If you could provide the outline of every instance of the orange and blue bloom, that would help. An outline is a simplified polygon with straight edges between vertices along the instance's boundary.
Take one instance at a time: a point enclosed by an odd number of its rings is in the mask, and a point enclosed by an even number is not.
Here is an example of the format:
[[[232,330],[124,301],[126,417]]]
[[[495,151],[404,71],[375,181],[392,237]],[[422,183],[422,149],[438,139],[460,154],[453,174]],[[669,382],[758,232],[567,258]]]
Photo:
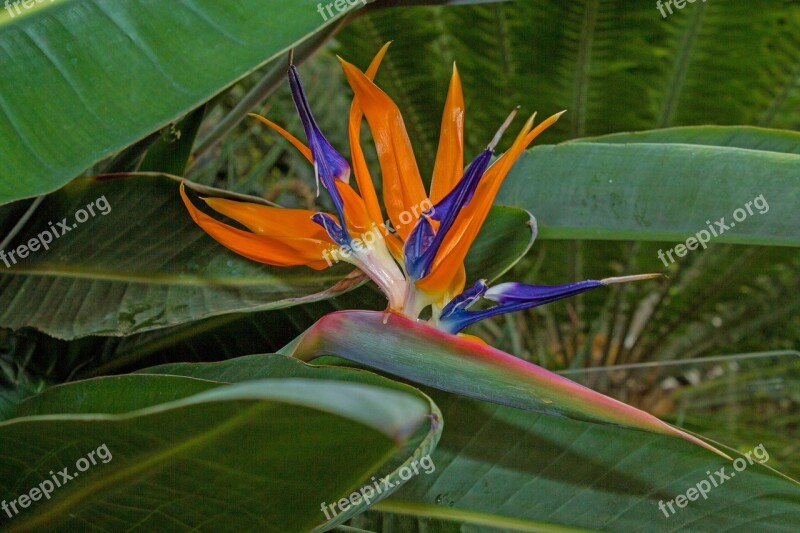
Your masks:
[[[425,191],[401,114],[394,101],[372,82],[389,44],[376,55],[366,72],[341,59],[344,73],[355,94],[349,113],[349,137],[353,167],[326,139],[314,119],[296,67],[290,63],[288,75],[293,99],[301,118],[308,145],[266,118],[255,116],[290,141],[313,165],[318,183],[328,191],[335,209],[335,214],[282,208],[216,198],[203,198],[210,208],[241,223],[249,232],[221,223],[194,207],[181,186],[181,195],[194,221],[224,246],[255,261],[278,266],[308,266],[317,270],[329,266],[331,254],[353,264],[371,278],[387,296],[389,310],[416,319],[425,308],[431,307],[431,324],[446,332],[457,333],[478,320],[559,300],[611,283],[647,278],[651,275],[583,281],[552,286],[503,283],[490,288],[483,279],[465,290],[464,260],[485,219],[502,182],[518,157],[540,133],[556,122],[563,112],[553,115],[534,127],[535,115],[528,119],[509,149],[492,162],[496,145],[516,114],[514,110],[489,143],[464,169],[464,125],[465,109],[459,73],[454,65],[441,125],[440,140],[429,193]],[[385,219],[360,144],[360,129],[364,116],[370,126],[380,164],[384,206],[393,230],[384,236],[378,229]],[[480,298],[497,303],[483,310],[469,310]],[[358,192],[350,185],[351,171],[355,178]],[[408,215],[414,212],[417,218],[409,224]],[[347,249],[347,254],[337,254],[337,249]]]

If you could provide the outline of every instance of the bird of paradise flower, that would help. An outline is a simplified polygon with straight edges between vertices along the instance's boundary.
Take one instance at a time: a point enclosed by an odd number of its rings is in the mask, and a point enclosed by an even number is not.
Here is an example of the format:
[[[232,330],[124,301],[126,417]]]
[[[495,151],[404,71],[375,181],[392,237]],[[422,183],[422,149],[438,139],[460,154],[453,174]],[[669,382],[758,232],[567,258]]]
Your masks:
[[[518,112],[514,110],[482,151],[464,169],[464,100],[458,71],[454,65],[444,109],[439,142],[429,193],[425,190],[401,113],[395,103],[373,81],[390,43],[385,44],[364,72],[340,58],[344,73],[354,93],[348,121],[352,166],[327,140],[314,119],[296,66],[290,62],[288,74],[292,95],[308,141],[307,145],[271,120],[251,114],[286,138],[314,167],[316,178],[330,195],[336,214],[283,208],[211,197],[202,198],[211,209],[244,225],[249,231],[235,228],[203,213],[189,199],[182,183],[180,191],[189,214],[202,229],[227,248],[254,261],[277,266],[306,266],[318,270],[330,267],[332,254],[360,268],[382,291],[389,301],[387,310],[410,329],[420,323],[420,314],[428,307],[431,313],[425,324],[441,331],[439,335],[424,330],[430,346],[445,342],[457,351],[484,350],[481,362],[506,377],[521,374],[553,398],[584,403],[592,419],[631,426],[680,437],[725,455],[706,443],[639,410],[595,392],[531,364],[487,346],[479,338],[459,333],[467,326],[488,317],[538,306],[614,283],[649,279],[658,275],[649,274],[572,282],[554,286],[508,283],[489,287],[484,279],[467,288],[464,261],[504,179],[520,154],[565,112],[556,113],[534,126],[535,114],[526,121],[509,149],[492,162],[496,145]],[[365,116],[370,127],[380,165],[384,207],[394,230],[385,235],[376,229],[385,220],[360,142],[360,127]],[[336,350],[336,343],[314,342],[309,332],[305,344]],[[430,206],[410,225],[407,216],[423,205]],[[470,308],[482,298],[496,304],[476,311]],[[364,311],[358,319],[368,322],[375,317]],[[359,192],[349,184],[352,170]],[[368,234],[383,236],[379,239],[366,239]],[[329,319],[331,325],[342,317]],[[346,255],[336,252],[346,247]]]

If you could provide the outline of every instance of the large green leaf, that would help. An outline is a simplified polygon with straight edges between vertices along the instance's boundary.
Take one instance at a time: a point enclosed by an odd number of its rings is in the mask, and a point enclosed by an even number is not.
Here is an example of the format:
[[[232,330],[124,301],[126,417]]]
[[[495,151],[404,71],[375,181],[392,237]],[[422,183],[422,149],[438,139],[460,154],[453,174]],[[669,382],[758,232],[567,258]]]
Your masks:
[[[568,416],[583,420],[618,425],[681,438],[718,453],[716,449],[698,438],[661,421],[650,414],[617,401],[516,357],[474,340],[442,332],[427,324],[392,313],[368,311],[344,311],[326,315],[280,352],[307,361],[326,355],[335,355],[421,384],[483,400],[543,413]]]
[[[6,58],[0,68],[0,138],[5,150],[0,165],[0,203],[52,191],[97,161],[113,153],[182,116],[269,59],[286,51],[325,24],[314,0],[281,1],[277,0],[186,0],[168,3],[156,0],[112,1],[65,0],[35,4],[30,10],[17,6],[19,13],[12,17],[15,8],[0,13],[0,45]]]
[[[179,363],[163,365],[142,370],[141,374],[150,374],[192,377],[207,380],[230,382],[239,382],[277,375],[290,377],[363,383],[406,392],[410,394],[419,394],[418,390],[406,385],[392,381],[365,371],[351,370],[344,373],[341,368],[332,368],[321,366],[310,366],[299,361],[279,355],[252,355],[216,363],[198,364]],[[339,524],[393,493],[405,482],[401,475],[401,470],[431,453],[435,447],[442,431],[441,414],[436,406],[431,402],[430,424],[424,425],[398,452],[373,474],[374,479],[387,479],[395,486],[390,490],[379,494],[370,502],[362,502],[327,522],[325,526]]]
[[[58,338],[69,339],[89,335],[123,335],[187,322],[232,311],[268,309],[329,297],[361,281],[359,277],[336,285],[349,271],[345,264],[319,273],[307,268],[271,268],[245,259],[225,249],[197,227],[186,212],[178,194],[178,182],[162,177],[138,177],[123,179],[99,180],[82,179],[47,197],[27,225],[6,250],[13,250],[53,227],[60,233],[59,221],[64,221],[70,232],[53,239],[48,250],[40,248],[7,269],[2,265],[0,275],[0,326],[12,328],[33,327]],[[102,198],[106,200],[82,223],[77,223],[76,214]]]
[[[50,477],[44,472],[79,468],[81,477],[56,490],[50,500],[32,504],[11,522],[11,529],[96,527],[105,529],[144,527],[151,529],[228,528],[260,528],[277,531],[304,530],[327,521],[319,506],[349,494],[377,469],[404,463],[412,454],[431,451],[441,427],[427,421],[439,419],[437,407],[414,389],[347,369],[326,369],[315,375],[316,369],[290,363],[284,356],[256,356],[244,365],[251,374],[247,382],[230,385],[209,378],[246,379],[242,372],[201,370],[206,379],[195,378],[190,368],[163,369],[170,373],[102,378],[56,387],[22,404],[13,419],[0,423],[3,454],[0,498],[11,500]],[[112,458],[87,470],[76,464],[81,456],[104,445]],[[19,442],[36,442],[36,446],[15,446]]]
[[[390,498],[379,503],[366,516],[355,519],[352,524],[370,531],[499,531],[560,532],[582,530],[626,532],[661,531],[795,531],[800,517],[800,484],[773,470],[770,446],[763,449],[771,457],[763,465],[740,457],[752,447],[733,452],[737,466],[680,440],[625,429],[530,413],[431,391],[448,424],[433,457],[437,469],[434,474],[414,479]],[[694,487],[696,500],[670,513],[666,503]],[[715,488],[709,481],[709,471],[716,482],[720,468],[729,479]],[[708,488],[705,499],[698,495],[696,485],[706,479]],[[756,459],[765,457],[759,450],[750,455]],[[662,500],[669,518],[658,507]]]
[[[541,237],[547,238],[631,239],[684,241],[704,229],[716,243],[800,245],[796,229],[800,224],[800,215],[796,208],[800,201],[799,155],[748,149],[668,143],[638,143],[624,144],[592,142],[536,147],[523,154],[508,176],[498,196],[498,201],[523,207],[534,213],[539,222]],[[709,233],[709,226],[720,232],[718,238]],[[714,223],[724,217],[724,229]]]
[[[569,142],[630,143],[668,143],[741,148],[762,151],[767,151],[800,155],[800,133],[792,131],[743,126],[689,126],[668,128],[635,132],[618,133],[586,138],[576,139]]]

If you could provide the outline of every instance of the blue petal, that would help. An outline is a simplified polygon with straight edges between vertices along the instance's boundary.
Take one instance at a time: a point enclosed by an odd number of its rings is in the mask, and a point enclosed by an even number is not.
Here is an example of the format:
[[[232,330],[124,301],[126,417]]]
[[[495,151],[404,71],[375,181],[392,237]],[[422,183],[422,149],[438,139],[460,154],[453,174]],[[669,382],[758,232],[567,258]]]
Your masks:
[[[472,161],[457,185],[446,197],[429,211],[431,218],[440,221],[439,227],[430,243],[422,249],[418,249],[416,245],[408,251],[419,253],[405,258],[406,268],[413,279],[420,279],[429,273],[436,255],[447,233],[453,225],[460,210],[468,199],[471,198],[492,157],[492,150],[488,147]],[[427,234],[428,229],[422,228],[420,239]],[[422,224],[422,219],[415,226],[414,231]]]
[[[503,304],[509,304],[523,302],[537,302],[546,303],[581,293],[605,284],[600,280],[587,280],[583,281],[551,286],[545,285],[533,285],[514,282],[505,283],[494,286],[486,292],[485,298]]]
[[[321,132],[311,112],[300,77],[295,66],[290,64],[288,75],[293,99],[301,119],[308,141],[315,167],[316,178],[322,181],[323,186],[327,189],[333,201],[340,219],[344,221],[344,211],[343,202],[334,182],[335,178],[346,182],[349,178],[350,167],[346,159],[337,151],[333,147]]]
[[[422,215],[419,220],[410,233],[403,248],[403,253],[406,270],[413,278],[417,279],[421,276],[426,264],[424,260],[425,251],[429,249],[435,237],[433,228],[428,218]]]
[[[429,216],[440,222],[453,213],[457,214],[462,209],[471,201],[478,184],[488,165],[488,159],[485,166],[478,172],[470,173],[471,167],[481,160],[485,157],[491,158],[495,148],[506,129],[507,129],[519,110],[519,105],[508,116],[498,130],[486,149],[472,162],[462,178],[453,190],[440,200],[431,210]]]
[[[470,164],[462,177],[453,189],[435,205],[424,214],[429,217],[441,223],[433,239],[427,239],[429,228],[425,227],[419,229],[422,234],[416,237],[417,241],[409,249],[409,256],[404,249],[406,268],[413,279],[420,279],[429,273],[436,255],[444,239],[454,223],[459,213],[472,199],[480,181],[489,165],[495,148],[501,137],[517,113],[518,107],[505,120],[486,149],[479,154]]]
[[[332,216],[326,213],[318,212],[311,217],[314,222],[322,226],[333,241],[340,245],[346,245],[350,243],[350,239],[343,228],[336,221]]]
[[[487,292],[488,287],[485,280],[478,280],[471,288],[466,290],[451,300],[442,310],[440,316],[440,320],[446,319],[450,316],[460,312],[465,311]]]
[[[471,324],[489,317],[534,307],[576,295],[607,284],[597,280],[587,280],[578,282],[552,286],[540,285],[530,285],[519,283],[507,283],[501,284],[487,290],[483,294],[484,298],[498,302],[498,305],[479,311],[469,311],[462,306],[451,311],[445,316],[444,309],[440,321],[442,328],[452,333],[456,333]],[[450,308],[452,302],[445,307],[445,311]],[[459,300],[460,296],[452,301]],[[454,307],[459,307],[457,302]]]
[[[473,196],[481,177],[485,171],[492,154],[491,150],[487,148],[471,163],[464,175],[453,189],[443,198],[427,212],[434,220],[441,221],[453,214],[457,215],[462,208],[468,205]],[[480,160],[481,162],[488,152],[488,159],[483,169],[478,174],[477,169],[471,172],[473,165]]]

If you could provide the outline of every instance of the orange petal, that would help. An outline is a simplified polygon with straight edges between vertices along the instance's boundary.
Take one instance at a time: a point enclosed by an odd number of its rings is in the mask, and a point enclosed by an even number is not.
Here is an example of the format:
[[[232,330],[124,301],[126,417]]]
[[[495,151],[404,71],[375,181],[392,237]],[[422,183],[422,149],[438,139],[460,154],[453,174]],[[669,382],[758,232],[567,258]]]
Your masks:
[[[343,202],[347,227],[350,234],[354,238],[372,230],[373,221],[368,213],[364,202],[361,198],[350,185],[339,180],[334,180]]]
[[[249,113],[248,116],[256,118],[273,129],[281,135],[297,148],[306,159],[313,164],[313,160],[311,151],[304,143],[280,126],[264,117],[254,113]]]
[[[450,281],[450,283],[445,292],[445,298],[448,302],[453,298],[463,292],[466,281],[466,272],[462,261],[456,270],[455,274]]]
[[[463,174],[464,168],[464,144],[463,137],[465,108],[460,78],[455,63],[454,66],[442,119],[438,149],[432,177],[430,200],[436,204],[447,194],[451,191]]]
[[[383,222],[383,216],[371,176],[360,143],[360,135],[363,113],[356,97],[355,96],[351,104],[349,119],[349,137],[353,170],[360,194],[364,201],[369,215],[375,223]],[[369,80],[373,80],[381,62],[386,53],[391,42],[387,42],[378,52],[370,64],[365,74]]]
[[[427,198],[413,152],[401,114],[395,103],[355,66],[340,59],[345,74],[369,123],[375,143],[382,171],[383,195],[389,218],[401,237],[405,240],[412,228],[411,224],[402,224],[400,214],[411,213],[413,207],[419,207]]]
[[[483,345],[487,345],[488,347],[488,343],[479,337],[478,337],[474,335],[463,333],[458,333],[457,336]]]
[[[441,292],[448,287],[458,268],[462,265],[467,253],[486,217],[503,180],[521,153],[540,133],[556,122],[563,112],[550,117],[532,130],[533,116],[525,125],[513,144],[486,172],[477,188],[472,200],[459,214],[453,226],[448,233],[437,255],[430,272],[427,276],[416,282],[416,286],[426,292]]]
[[[179,188],[184,203],[194,221],[213,238],[229,249],[249,259],[262,263],[278,266],[294,266],[305,265],[318,270],[331,266],[324,258],[324,253],[335,246],[332,242],[300,235],[295,236],[255,234],[235,228],[216,220],[197,209],[186,195],[183,182]],[[288,208],[281,211],[292,212]],[[249,214],[243,218],[249,220]],[[267,206],[258,206],[269,209]]]
[[[330,240],[325,230],[311,219],[316,211],[297,209],[290,209],[219,198],[209,197],[203,199],[210,208],[242,224],[256,234],[274,237],[296,237],[300,236],[320,240]]]

